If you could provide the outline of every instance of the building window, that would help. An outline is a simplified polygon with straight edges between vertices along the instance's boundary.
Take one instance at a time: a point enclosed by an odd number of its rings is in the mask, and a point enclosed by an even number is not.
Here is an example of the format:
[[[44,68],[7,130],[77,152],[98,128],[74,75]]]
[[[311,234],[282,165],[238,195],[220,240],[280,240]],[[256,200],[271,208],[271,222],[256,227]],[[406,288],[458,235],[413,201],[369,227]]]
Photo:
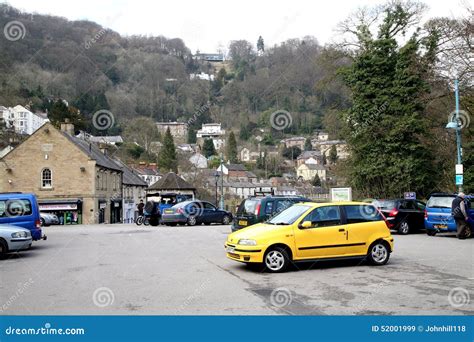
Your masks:
[[[42,170],[41,177],[42,187],[45,188],[51,188],[52,186],[52,173],[50,169],[48,168],[46,168]]]

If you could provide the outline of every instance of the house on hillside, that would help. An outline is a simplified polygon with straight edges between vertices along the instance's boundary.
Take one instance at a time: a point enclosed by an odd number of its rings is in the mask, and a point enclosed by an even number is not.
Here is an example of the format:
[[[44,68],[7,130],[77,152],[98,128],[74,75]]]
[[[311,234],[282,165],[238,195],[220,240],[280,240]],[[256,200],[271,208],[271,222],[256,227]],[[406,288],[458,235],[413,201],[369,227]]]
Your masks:
[[[230,181],[235,181],[255,183],[257,181],[257,177],[253,172],[247,171],[244,165],[240,164],[233,164],[229,163],[227,164],[223,164],[219,166],[216,170],[218,173],[223,172],[225,180]]]
[[[299,166],[303,164],[322,164],[322,154],[319,150],[317,151],[304,151],[298,156],[296,162],[298,167]]]
[[[326,180],[326,169],[323,165],[317,164],[301,164],[301,165],[297,167],[297,178],[301,180],[308,181],[312,181],[315,177],[317,174],[322,182]]]
[[[224,149],[225,143],[225,137],[226,131],[222,129],[221,124],[219,123],[211,123],[207,124],[203,124],[201,129],[196,132],[197,143],[201,146],[203,145],[205,139],[212,139],[215,149],[219,151]]]
[[[303,152],[306,139],[305,137],[293,137],[285,139],[284,139],[280,141],[286,148],[295,147],[293,146],[300,148]]]
[[[199,153],[194,153],[189,159],[190,163],[195,167],[199,169],[203,169],[207,168],[207,162],[208,162],[205,156]]]
[[[29,110],[21,105],[18,105],[12,108],[1,107],[0,110],[3,120],[5,123],[7,128],[13,128],[16,133],[30,135],[42,126],[49,121],[47,114],[43,113],[34,113]]]
[[[163,136],[166,132],[169,129],[175,143],[183,143],[187,140],[188,130],[188,124],[184,122],[156,122],[156,126],[161,135]]]
[[[163,176],[159,173],[158,168],[156,163],[150,163],[148,164],[144,162],[141,162],[137,165],[131,165],[132,168],[136,174],[146,182],[148,186],[150,186],[158,181],[158,180]]]
[[[113,159],[108,156],[106,147],[101,150],[93,143],[74,136],[74,126],[69,123],[63,123],[60,130],[54,127],[51,123],[47,122],[24,141],[0,159],[0,192],[31,192],[36,194],[41,211],[51,212],[63,217],[65,223],[91,224],[96,223],[117,223],[122,221],[122,170]]]

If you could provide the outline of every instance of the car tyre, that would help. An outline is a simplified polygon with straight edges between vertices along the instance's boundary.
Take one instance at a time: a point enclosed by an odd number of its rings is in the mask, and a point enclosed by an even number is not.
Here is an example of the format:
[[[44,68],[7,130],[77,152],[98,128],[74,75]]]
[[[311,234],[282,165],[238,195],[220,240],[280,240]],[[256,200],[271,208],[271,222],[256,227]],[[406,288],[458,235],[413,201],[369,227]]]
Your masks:
[[[197,220],[196,216],[192,215],[193,216],[189,216],[187,220],[187,224],[190,226],[195,226],[197,224]]]
[[[159,224],[159,219],[157,218],[150,218],[149,220],[149,224],[152,226],[158,226]]]
[[[426,232],[428,236],[435,236],[437,233],[437,231],[435,230],[427,229]]]
[[[390,251],[389,247],[387,243],[383,241],[377,241],[371,245],[368,251],[367,258],[370,264],[377,266],[385,265],[388,261],[390,257]]]
[[[272,247],[264,254],[264,264],[266,270],[273,273],[277,273],[286,271],[290,264],[291,260],[285,248],[279,247]]]
[[[410,231],[410,226],[408,222],[406,221],[402,221],[398,229],[398,233],[402,235],[407,235]]]
[[[224,215],[222,222],[222,224],[226,225],[230,224],[231,219],[230,218],[228,215]]]
[[[45,220],[42,218],[40,218],[40,222],[41,226],[43,226],[44,228],[45,224]]]

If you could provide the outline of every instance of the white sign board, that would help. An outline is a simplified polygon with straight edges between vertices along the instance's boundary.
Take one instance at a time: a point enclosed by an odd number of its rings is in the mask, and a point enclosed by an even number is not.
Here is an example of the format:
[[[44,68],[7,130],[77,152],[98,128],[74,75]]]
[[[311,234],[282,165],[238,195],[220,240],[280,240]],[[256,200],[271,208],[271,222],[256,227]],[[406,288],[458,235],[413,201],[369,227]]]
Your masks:
[[[39,207],[40,211],[63,210],[77,210],[77,204],[39,204]]]
[[[331,188],[331,202],[348,201],[352,201],[352,188],[348,187],[349,188]]]
[[[455,169],[455,173],[458,175],[462,175],[463,173],[463,164],[456,164]]]

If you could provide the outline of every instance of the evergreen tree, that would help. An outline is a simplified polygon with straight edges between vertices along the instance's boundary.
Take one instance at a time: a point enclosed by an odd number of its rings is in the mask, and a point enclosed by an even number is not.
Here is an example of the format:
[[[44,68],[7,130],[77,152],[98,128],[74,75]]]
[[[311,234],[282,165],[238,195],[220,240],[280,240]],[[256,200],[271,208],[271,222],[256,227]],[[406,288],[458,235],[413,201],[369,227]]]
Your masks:
[[[265,51],[264,43],[264,41],[262,37],[263,36],[259,36],[257,43],[257,51],[260,55],[261,54]]]
[[[306,138],[304,147],[305,151],[311,151],[312,149],[311,138],[309,137],[307,138]]]
[[[190,144],[195,144],[197,140],[196,134],[196,130],[194,128],[190,127],[189,127],[187,134],[187,142]]]
[[[427,89],[423,76],[429,66],[429,61],[422,56],[419,40],[414,36],[400,49],[392,32],[399,24],[404,22],[408,14],[400,7],[396,5],[396,10],[388,10],[383,23],[380,27],[377,39],[365,42],[365,46],[356,57],[353,64],[344,73],[346,84],[352,89],[353,103],[345,119],[348,124],[348,136],[347,140],[351,153],[347,166],[351,183],[361,196],[372,197],[398,197],[406,191],[413,191],[426,196],[432,188],[437,171],[427,147],[422,141],[423,136],[427,130],[422,115],[424,108],[423,96]]]
[[[322,183],[321,184],[321,180],[318,174],[316,174],[311,183],[313,186],[320,187]]]
[[[332,145],[329,151],[329,159],[330,163],[335,164],[338,158],[337,152],[336,145]]]
[[[234,134],[232,130],[229,135],[229,136],[227,144],[227,159],[232,163],[236,163],[238,162],[237,145],[236,139]]]
[[[217,154],[215,148],[214,144],[212,140],[213,139],[204,139],[204,140],[202,148],[203,155],[207,158]]]
[[[177,172],[177,158],[175,146],[173,138],[170,132],[169,127],[164,135],[163,142],[163,146],[159,153],[158,158],[159,167],[164,171],[172,171]]]

